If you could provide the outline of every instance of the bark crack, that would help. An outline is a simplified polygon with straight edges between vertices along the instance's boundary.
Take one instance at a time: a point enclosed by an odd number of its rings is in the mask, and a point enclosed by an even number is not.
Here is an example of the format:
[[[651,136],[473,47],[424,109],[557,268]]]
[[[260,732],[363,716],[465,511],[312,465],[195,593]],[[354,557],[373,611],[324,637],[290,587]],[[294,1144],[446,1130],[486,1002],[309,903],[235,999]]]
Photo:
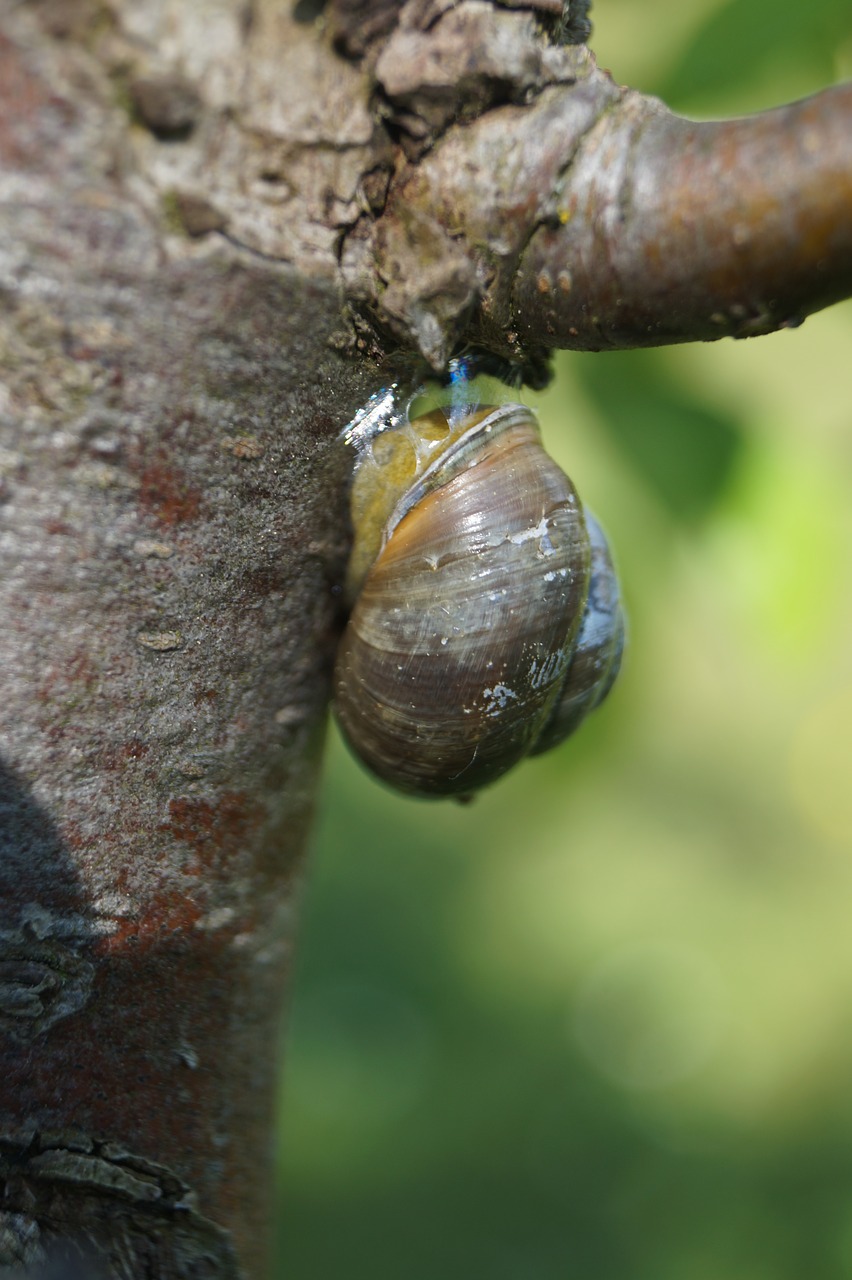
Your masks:
[[[0,1134],[0,1276],[19,1276],[16,1266],[27,1263],[29,1275],[38,1276],[42,1265],[64,1262],[79,1267],[85,1263],[87,1280],[136,1280],[149,1275],[160,1280],[197,1280],[239,1280],[240,1273],[228,1234],[198,1212],[192,1190],[173,1170],[128,1151],[119,1144],[77,1131],[55,1133],[27,1131]],[[157,1270],[148,1269],[155,1257]]]

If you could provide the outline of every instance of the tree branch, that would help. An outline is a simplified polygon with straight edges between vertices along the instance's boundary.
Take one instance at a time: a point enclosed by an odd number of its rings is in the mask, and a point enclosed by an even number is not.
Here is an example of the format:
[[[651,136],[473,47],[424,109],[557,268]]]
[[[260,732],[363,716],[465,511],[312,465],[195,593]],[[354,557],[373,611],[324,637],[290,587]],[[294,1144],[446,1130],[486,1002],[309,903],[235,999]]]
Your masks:
[[[618,112],[606,116],[588,138],[571,168],[568,197],[558,226],[539,226],[524,252],[512,296],[515,322],[521,335],[546,333],[552,346],[595,349],[758,335],[800,323],[807,315],[852,294],[852,84],[825,91],[809,99],[749,118],[709,123],[692,123],[631,94]]]
[[[469,0],[426,30],[405,23],[411,2],[376,63],[376,77],[409,160],[398,167],[380,216],[363,219],[345,239],[341,262],[350,293],[384,331],[440,368],[462,340],[473,340],[530,364],[551,348],[627,347],[763,333],[789,324],[852,293],[852,86],[842,86],[781,109],[730,122],[694,123],[670,113],[659,101],[616,86],[585,48],[550,46],[530,17]],[[460,104],[448,123],[448,69],[459,46],[467,52]]]

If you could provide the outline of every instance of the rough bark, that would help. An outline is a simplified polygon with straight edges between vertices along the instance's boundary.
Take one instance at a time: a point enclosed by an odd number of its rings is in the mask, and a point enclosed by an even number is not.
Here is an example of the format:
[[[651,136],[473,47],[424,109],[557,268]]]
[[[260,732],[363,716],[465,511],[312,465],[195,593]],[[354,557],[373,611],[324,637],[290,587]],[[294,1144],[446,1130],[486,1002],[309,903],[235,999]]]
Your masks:
[[[675,340],[784,323],[850,290],[849,93],[837,91],[778,118],[795,132],[780,190],[796,207],[780,218],[773,174],[752,157],[778,145],[772,118],[706,131],[616,87],[584,49],[552,43],[553,5],[495,9],[486,3],[335,6],[321,22],[299,22],[279,0],[38,0],[0,5],[0,657],[0,1273],[121,1277],[260,1276],[267,1232],[275,1047],[302,855],[316,777],[346,544],[345,468],[336,433],[382,377],[413,357],[439,365],[456,343],[476,339],[539,370],[547,346]],[[759,226],[775,229],[740,293],[743,247]],[[654,167],[677,157],[679,181],[662,198]],[[717,183],[719,157],[731,155],[730,179]]]
[[[122,93],[74,33],[36,28],[63,11],[26,7],[6,13],[3,46],[0,362],[3,368],[0,617],[2,784],[0,788],[0,1264],[33,1269],[49,1260],[64,1278],[76,1258],[84,1275],[139,1277],[260,1275],[268,1226],[276,1043],[301,855],[313,797],[346,531],[337,426],[367,394],[371,372],[338,355],[328,341],[339,324],[341,294],[331,273],[307,275],[217,238],[202,242],[180,232],[137,156],[156,136],[133,122]]]

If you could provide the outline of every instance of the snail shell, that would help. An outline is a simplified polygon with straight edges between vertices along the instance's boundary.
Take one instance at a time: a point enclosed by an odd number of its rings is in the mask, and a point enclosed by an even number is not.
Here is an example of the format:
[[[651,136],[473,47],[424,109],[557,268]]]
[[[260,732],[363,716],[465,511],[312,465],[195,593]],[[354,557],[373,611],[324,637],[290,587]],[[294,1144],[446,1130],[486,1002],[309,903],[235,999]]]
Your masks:
[[[574,731],[589,712],[599,705],[609,693],[619,671],[623,652],[625,632],[619,587],[608,543],[600,525],[589,509],[584,509],[591,554],[589,590],[579,632],[575,638],[570,666],[557,699],[529,754],[535,755],[556,746]]]
[[[525,405],[476,406],[459,416],[438,408],[373,438],[354,477],[352,507],[355,537],[347,589],[354,603],[338,652],[334,677],[336,714],[345,738],[376,775],[405,792],[422,796],[467,795],[499,777],[521,758],[562,740],[607,693],[617,670],[624,635],[618,589],[604,535],[584,510],[572,483],[543,449],[536,419]]]

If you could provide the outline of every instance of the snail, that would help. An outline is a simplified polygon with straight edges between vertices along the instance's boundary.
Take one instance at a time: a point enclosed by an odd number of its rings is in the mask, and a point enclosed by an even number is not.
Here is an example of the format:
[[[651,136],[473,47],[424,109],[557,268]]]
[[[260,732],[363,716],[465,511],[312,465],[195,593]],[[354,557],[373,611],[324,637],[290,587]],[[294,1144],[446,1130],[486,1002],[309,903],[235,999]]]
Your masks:
[[[357,755],[381,780],[419,797],[467,796],[498,778],[523,757],[539,753],[564,739],[608,693],[619,667],[625,630],[617,581],[606,539],[596,520],[584,509],[571,481],[544,450],[534,412],[518,402],[489,403],[454,365],[448,403],[429,404],[418,394],[400,409],[398,387],[379,393],[351,423],[344,437],[357,450],[351,495],[353,539],[346,589],[351,612],[338,648],[334,676],[334,706],[342,734]]]

